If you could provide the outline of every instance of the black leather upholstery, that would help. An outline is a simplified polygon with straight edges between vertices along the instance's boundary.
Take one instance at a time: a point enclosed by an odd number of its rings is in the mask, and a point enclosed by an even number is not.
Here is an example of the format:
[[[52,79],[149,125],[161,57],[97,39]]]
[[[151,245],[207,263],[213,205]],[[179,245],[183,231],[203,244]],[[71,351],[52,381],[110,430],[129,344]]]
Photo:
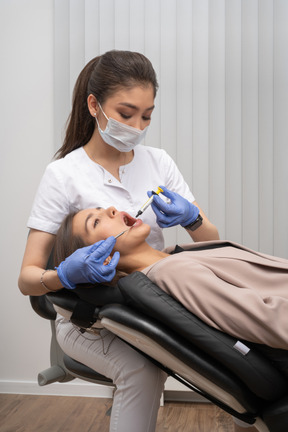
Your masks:
[[[171,329],[205,353],[222,364],[226,368],[232,372],[237,376],[257,395],[264,399],[272,400],[276,397],[281,396],[286,394],[288,387],[288,378],[284,377],[283,371],[277,370],[274,366],[261,352],[256,349],[258,345],[243,341],[250,349],[249,353],[243,357],[234,347],[237,340],[230,336],[208,326],[172,298],[165,293],[154,284],[142,273],[134,273],[119,281],[119,285],[122,293],[126,300],[126,304],[156,319],[167,327]],[[288,351],[286,352],[286,360],[288,364]]]

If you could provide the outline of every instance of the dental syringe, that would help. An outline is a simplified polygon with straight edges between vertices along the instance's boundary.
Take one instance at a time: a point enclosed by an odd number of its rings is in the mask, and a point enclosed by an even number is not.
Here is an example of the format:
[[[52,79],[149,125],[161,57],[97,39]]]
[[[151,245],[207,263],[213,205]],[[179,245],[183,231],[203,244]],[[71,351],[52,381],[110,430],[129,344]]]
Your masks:
[[[164,191],[159,187],[158,187],[156,192],[154,191],[152,191],[152,195],[151,196],[146,202],[138,211],[135,217],[136,218],[138,218],[151,204],[153,200],[153,196],[156,195],[160,195],[158,194]]]

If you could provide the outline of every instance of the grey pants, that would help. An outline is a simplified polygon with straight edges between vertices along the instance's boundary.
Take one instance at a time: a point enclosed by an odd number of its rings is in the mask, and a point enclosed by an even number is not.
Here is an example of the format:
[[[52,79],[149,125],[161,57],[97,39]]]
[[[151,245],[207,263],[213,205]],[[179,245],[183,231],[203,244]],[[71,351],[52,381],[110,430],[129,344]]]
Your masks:
[[[147,359],[105,329],[100,330],[100,336],[88,333],[82,334],[77,327],[58,315],[56,322],[56,333],[58,342],[64,352],[71,357],[112,380],[116,387],[114,395],[110,424],[110,432],[135,432],[135,426],[138,432],[155,432],[158,411],[160,404],[160,398],[163,391],[166,378],[166,374]]]

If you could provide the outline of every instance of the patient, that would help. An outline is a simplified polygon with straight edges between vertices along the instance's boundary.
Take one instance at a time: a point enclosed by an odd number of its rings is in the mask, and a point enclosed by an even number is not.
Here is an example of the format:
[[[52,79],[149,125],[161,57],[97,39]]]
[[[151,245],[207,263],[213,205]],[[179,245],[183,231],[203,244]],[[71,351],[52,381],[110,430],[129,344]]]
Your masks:
[[[145,274],[164,291],[180,302],[189,310],[210,326],[238,338],[276,348],[288,350],[288,260],[261,254],[232,242],[216,241],[192,244],[160,251],[153,248],[145,241],[150,232],[150,226],[113,207],[86,209],[70,215],[64,220],[57,235],[55,250],[55,262],[59,263],[80,247],[90,245],[128,229],[125,233],[118,238],[114,250],[121,252],[117,268],[126,275],[139,270]],[[110,256],[105,263],[109,264]]]

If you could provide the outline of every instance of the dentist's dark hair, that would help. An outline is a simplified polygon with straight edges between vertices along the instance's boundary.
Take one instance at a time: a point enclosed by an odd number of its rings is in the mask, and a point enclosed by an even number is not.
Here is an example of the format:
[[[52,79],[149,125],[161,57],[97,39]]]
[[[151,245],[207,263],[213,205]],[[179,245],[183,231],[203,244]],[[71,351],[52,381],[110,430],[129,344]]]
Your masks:
[[[117,91],[124,88],[131,88],[135,86],[147,86],[152,85],[155,98],[158,88],[158,84],[156,74],[151,63],[143,54],[135,52],[112,50],[91,60],[84,68],[80,74],[76,82],[73,93],[72,104],[72,109],[67,121],[66,133],[62,147],[57,152],[55,157],[59,159],[65,156],[72,151],[86,144],[91,138],[95,128],[95,119],[90,114],[87,103],[87,98],[90,94],[94,95],[99,103],[103,104],[108,97],[113,95]]]

